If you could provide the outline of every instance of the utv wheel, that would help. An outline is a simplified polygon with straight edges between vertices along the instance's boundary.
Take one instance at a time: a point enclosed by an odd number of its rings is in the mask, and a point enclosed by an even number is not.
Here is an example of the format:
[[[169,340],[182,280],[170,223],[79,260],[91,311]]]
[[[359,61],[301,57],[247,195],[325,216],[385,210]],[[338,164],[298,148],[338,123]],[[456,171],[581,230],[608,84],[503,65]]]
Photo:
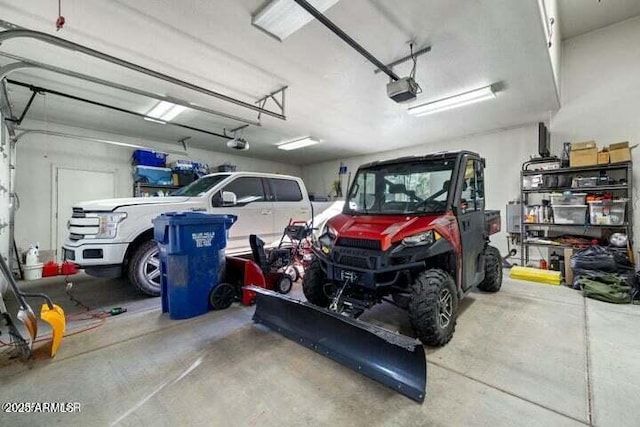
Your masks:
[[[479,290],[487,292],[496,292],[500,290],[503,276],[502,265],[502,259],[498,249],[491,246],[487,246],[484,251],[485,265],[485,279],[477,286]]]
[[[160,278],[160,268],[159,253],[156,241],[151,240],[144,243],[137,248],[133,254],[128,266],[128,276],[130,281],[138,290],[147,295],[152,296],[159,296],[161,291]]]
[[[305,271],[302,284],[303,292],[307,300],[313,304],[322,307],[327,307],[329,304],[329,297],[326,292],[332,287],[321,267],[321,263],[318,259],[314,259]]]
[[[421,341],[427,346],[442,346],[451,340],[455,329],[458,303],[456,288],[453,278],[444,271],[437,269],[431,269],[422,272],[417,276],[411,286],[411,298],[408,309],[411,324]]]

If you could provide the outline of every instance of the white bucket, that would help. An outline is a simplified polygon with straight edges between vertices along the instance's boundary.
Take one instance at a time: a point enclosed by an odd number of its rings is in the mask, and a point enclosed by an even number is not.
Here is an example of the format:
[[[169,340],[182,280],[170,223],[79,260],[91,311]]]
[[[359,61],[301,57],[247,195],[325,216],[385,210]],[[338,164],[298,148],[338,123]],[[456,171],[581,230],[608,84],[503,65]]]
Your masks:
[[[43,265],[44,264],[40,263],[39,264],[31,265],[25,265],[23,266],[24,272],[24,277],[26,281],[42,279],[42,275]]]

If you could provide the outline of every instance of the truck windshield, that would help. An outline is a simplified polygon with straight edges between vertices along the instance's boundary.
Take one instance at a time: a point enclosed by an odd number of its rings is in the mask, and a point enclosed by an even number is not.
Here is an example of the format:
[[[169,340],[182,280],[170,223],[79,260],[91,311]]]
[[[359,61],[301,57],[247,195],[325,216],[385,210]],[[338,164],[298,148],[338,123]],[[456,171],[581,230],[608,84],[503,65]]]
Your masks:
[[[374,166],[359,170],[350,189],[343,213],[350,214],[411,214],[440,213],[445,211],[449,191],[451,176],[455,161],[451,159],[440,159],[431,161]]]
[[[195,181],[190,184],[175,191],[170,194],[170,196],[178,196],[195,197],[202,196],[206,193],[212,188],[220,182],[230,176],[227,174],[217,174],[203,177]]]

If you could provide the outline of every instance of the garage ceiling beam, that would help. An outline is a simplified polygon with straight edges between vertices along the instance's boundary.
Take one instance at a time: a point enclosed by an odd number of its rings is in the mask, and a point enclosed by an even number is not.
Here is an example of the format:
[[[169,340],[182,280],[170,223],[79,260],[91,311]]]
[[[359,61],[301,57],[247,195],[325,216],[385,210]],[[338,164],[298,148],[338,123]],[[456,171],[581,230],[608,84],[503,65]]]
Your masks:
[[[31,60],[7,53],[0,52],[0,56],[20,61],[0,68],[0,79],[7,77],[12,72],[24,69],[40,69],[87,81],[138,95],[187,107],[194,110],[240,122],[256,126],[261,126],[260,121],[254,121],[196,105],[182,99],[162,95],[150,92],[113,82],[80,73]]]
[[[354,40],[335,24],[305,0],[294,0],[298,5],[304,9],[321,23],[324,25],[341,39],[364,57],[370,62],[377,66],[377,67],[395,81],[399,80],[399,76]]]
[[[45,94],[50,94],[77,101],[89,104],[136,116],[142,118],[149,117],[145,114],[100,102],[54,90],[41,87],[18,81],[7,79],[7,82],[14,85],[27,88],[32,91]],[[163,124],[182,128],[229,140],[233,139],[233,137],[223,134],[191,126],[170,121],[162,123]]]
[[[231,97],[223,94],[144,67],[99,51],[87,47],[43,32],[23,29],[15,29],[0,32],[0,45],[5,41],[17,38],[28,38],[40,41],[72,51],[77,51],[82,53],[111,63],[185,88],[255,111],[261,114],[268,115],[283,120],[287,120],[284,111],[280,114]]]

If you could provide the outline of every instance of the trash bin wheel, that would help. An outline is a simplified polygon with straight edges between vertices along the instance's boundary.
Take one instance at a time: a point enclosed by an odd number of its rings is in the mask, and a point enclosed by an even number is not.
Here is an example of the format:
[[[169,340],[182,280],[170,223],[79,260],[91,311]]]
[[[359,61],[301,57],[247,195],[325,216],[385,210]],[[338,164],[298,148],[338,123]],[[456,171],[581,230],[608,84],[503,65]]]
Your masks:
[[[286,274],[284,274],[276,281],[275,286],[275,290],[279,293],[284,294],[288,294],[291,290],[293,285],[293,281],[291,277]]]
[[[213,310],[221,310],[229,308],[233,302],[236,298],[236,290],[234,286],[228,283],[220,283],[210,292],[209,299],[210,304]]]

